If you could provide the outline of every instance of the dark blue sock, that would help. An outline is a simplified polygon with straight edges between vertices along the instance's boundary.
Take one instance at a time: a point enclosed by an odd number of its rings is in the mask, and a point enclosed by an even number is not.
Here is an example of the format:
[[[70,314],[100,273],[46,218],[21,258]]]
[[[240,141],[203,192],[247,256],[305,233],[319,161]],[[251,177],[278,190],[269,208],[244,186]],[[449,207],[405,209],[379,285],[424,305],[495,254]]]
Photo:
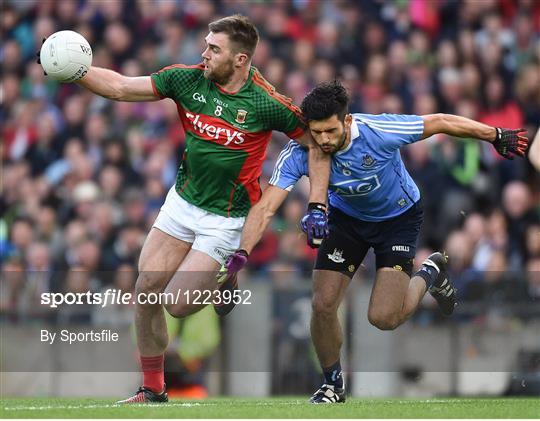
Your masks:
[[[421,268],[412,276],[418,276],[422,278],[426,282],[426,286],[428,290],[434,283],[437,278],[438,274],[437,270],[434,267],[423,264],[422,264]]]
[[[333,385],[337,388],[343,388],[343,380],[342,371],[340,363],[340,359],[330,367],[326,368],[323,368],[323,372],[325,379],[326,384]]]

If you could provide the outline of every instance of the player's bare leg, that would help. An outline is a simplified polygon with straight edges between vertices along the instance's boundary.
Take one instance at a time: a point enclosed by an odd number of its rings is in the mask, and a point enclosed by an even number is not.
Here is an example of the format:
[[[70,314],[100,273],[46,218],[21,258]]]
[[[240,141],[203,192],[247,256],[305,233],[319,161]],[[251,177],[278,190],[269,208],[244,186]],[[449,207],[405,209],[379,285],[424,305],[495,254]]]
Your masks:
[[[350,279],[339,272],[324,270],[314,270],[313,275],[313,289],[311,327],[311,336],[320,362],[322,367],[329,367],[339,359],[341,346],[343,341],[343,337],[341,327],[338,318],[338,309],[345,291],[350,283]]]
[[[387,267],[377,269],[376,279],[371,294],[368,312],[368,319],[371,324],[382,330],[393,330],[405,321],[403,314],[404,303],[408,302],[410,306],[414,305],[414,297],[417,296],[416,291],[412,291],[411,297],[405,298],[408,294],[409,290],[410,279],[406,272]]]
[[[406,294],[401,313],[402,319],[402,323],[415,313],[427,290],[426,283],[424,279],[418,276],[413,276],[410,280],[409,287]]]
[[[431,255],[423,264],[421,269],[410,278],[406,273],[392,268],[380,268],[377,272],[375,284],[372,291],[368,313],[370,323],[382,330],[393,330],[405,322],[416,310],[428,289],[428,283],[430,286],[429,291],[437,301],[444,315],[451,315],[456,304],[455,289],[446,275],[446,266],[448,259],[444,254],[436,252]]]
[[[159,304],[141,304],[138,298],[135,307],[135,327],[138,347],[141,359],[144,380],[143,385],[136,394],[119,403],[157,402],[167,401],[167,397],[163,389],[163,355],[168,344],[168,338],[163,306]],[[191,248],[191,244],[177,239],[156,228],[152,228],[146,239],[142,249],[139,261],[139,274],[136,284],[136,295],[155,293],[158,294],[164,291],[167,284]]]
[[[167,303],[165,307],[170,314],[175,317],[184,317],[196,313],[207,305],[214,297],[213,293],[217,288],[216,276],[221,266],[221,264],[207,254],[198,250],[191,249],[188,254],[166,287],[165,293],[180,298],[173,303]]]
[[[177,239],[163,232],[156,228],[152,228],[144,243],[139,260],[139,274],[136,285],[136,294],[162,293],[170,280],[190,250],[191,244]],[[135,309],[135,322],[138,348],[141,356],[151,356],[158,355],[164,352],[168,344],[168,339],[163,306],[159,304],[141,304],[137,303]]]
[[[316,270],[313,273],[313,288],[311,330],[312,339],[317,355],[325,376],[325,383],[315,393],[309,401],[313,403],[328,403],[345,402],[345,397],[340,362],[340,352],[343,340],[343,336],[338,317],[338,309],[347,288],[350,282],[350,278],[336,271]]]

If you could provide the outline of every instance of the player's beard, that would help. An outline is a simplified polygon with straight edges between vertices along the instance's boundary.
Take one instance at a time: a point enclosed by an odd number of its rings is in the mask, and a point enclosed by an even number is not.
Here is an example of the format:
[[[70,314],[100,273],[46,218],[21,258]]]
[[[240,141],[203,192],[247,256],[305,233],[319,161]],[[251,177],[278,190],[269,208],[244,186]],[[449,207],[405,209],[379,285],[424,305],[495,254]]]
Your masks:
[[[345,129],[344,132],[341,138],[336,144],[335,146],[333,145],[328,145],[331,149],[328,151],[326,151],[322,150],[326,153],[333,154],[341,150],[342,149],[347,137],[347,132]]]
[[[205,71],[204,76],[208,79],[219,85],[226,85],[231,79],[234,73],[233,59],[222,64],[213,70],[209,70]]]
[[[341,140],[338,143],[334,152],[334,153],[340,151],[345,143],[347,136],[347,130],[344,130],[343,133]]]

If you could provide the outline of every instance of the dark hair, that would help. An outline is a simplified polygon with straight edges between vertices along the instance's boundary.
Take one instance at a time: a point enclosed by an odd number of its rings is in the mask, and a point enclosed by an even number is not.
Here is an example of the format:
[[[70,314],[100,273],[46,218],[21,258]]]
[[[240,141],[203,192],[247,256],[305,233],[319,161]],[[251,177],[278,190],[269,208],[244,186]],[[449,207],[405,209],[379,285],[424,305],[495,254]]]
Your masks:
[[[252,22],[247,17],[237,14],[231,16],[225,17],[213,22],[209,23],[208,27],[210,32],[217,33],[223,33],[227,34],[233,45],[233,49],[246,54],[251,58],[253,55],[259,39],[259,35],[258,31]]]
[[[339,120],[343,121],[345,116],[348,112],[349,96],[344,86],[337,80],[320,83],[303,99],[301,106],[301,110],[306,121],[317,120],[323,120],[331,117],[336,114]]]

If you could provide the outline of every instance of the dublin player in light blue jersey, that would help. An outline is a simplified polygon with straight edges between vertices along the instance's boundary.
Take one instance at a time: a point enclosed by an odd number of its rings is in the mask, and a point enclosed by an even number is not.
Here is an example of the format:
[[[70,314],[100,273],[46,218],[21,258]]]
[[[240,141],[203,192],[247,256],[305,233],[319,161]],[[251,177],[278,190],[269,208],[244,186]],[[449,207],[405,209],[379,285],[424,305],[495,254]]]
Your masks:
[[[311,324],[312,339],[326,380],[309,401],[315,403],[330,403],[345,402],[345,391],[340,363],[342,334],[337,315],[337,310],[351,279],[370,248],[375,250],[377,271],[368,311],[368,320],[381,330],[393,330],[413,314],[427,290],[436,299],[443,314],[450,315],[456,306],[455,290],[446,274],[447,256],[443,253],[434,253],[424,261],[420,270],[412,275],[413,262],[423,215],[419,190],[401,160],[399,148],[437,133],[480,139],[491,142],[497,151],[510,160],[513,154],[523,156],[529,144],[521,129],[515,130],[495,128],[459,116],[440,114],[422,116],[385,114],[375,115],[348,113],[348,94],[340,83],[336,81],[317,86],[304,100],[301,107],[314,139],[325,152],[333,154],[330,178],[328,224],[324,204],[314,205],[301,223],[312,245],[319,238],[326,237],[320,246],[313,274],[313,310]],[[279,157],[269,184],[260,201],[250,211],[243,230],[240,250],[230,256],[225,266],[228,277],[232,279],[245,263],[250,252],[260,239],[270,220],[296,182],[308,172],[308,155],[296,142],[289,142]]]

